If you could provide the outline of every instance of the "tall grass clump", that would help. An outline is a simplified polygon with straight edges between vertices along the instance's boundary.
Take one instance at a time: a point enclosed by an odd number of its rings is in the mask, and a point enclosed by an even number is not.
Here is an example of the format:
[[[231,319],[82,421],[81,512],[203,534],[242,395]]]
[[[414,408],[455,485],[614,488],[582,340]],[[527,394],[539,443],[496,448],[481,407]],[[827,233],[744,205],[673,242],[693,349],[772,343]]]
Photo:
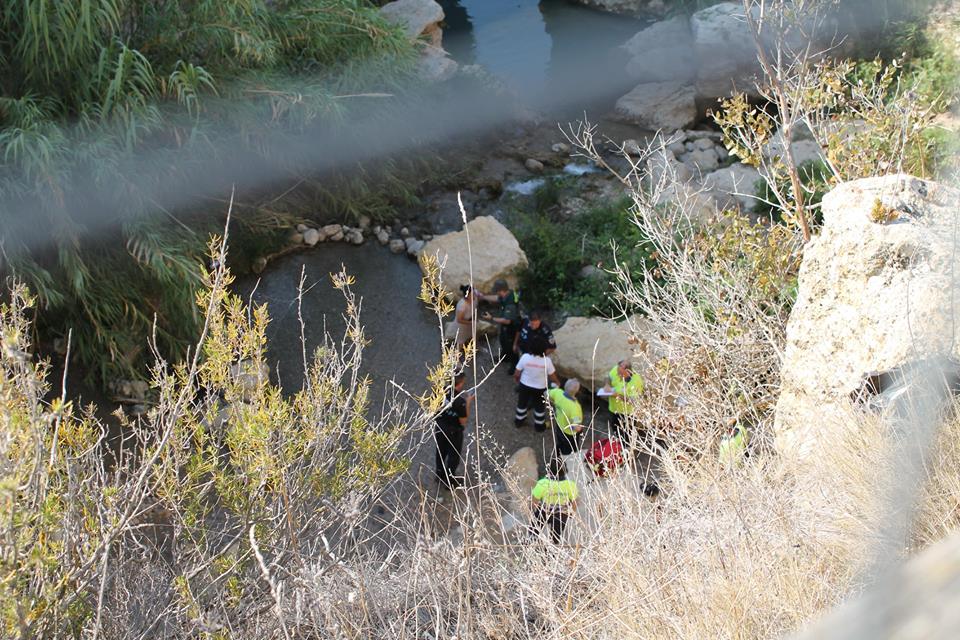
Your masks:
[[[365,92],[397,90],[411,68],[414,49],[401,30],[384,22],[375,6],[363,0],[299,0],[278,3],[261,0],[215,0],[133,3],[110,0],[53,2],[8,2],[0,12],[0,146],[0,193],[4,194],[2,271],[23,278],[39,296],[51,334],[66,336],[70,317],[78,355],[96,374],[131,375],[144,361],[134,344],[142,345],[155,319],[164,352],[179,358],[199,327],[199,316],[191,311],[208,233],[223,226],[205,207],[192,211],[170,211],[159,202],[184,178],[234,163],[238,154],[248,156],[251,162],[273,162],[297,173],[292,143],[310,127],[332,128],[342,124],[353,106],[362,107]],[[229,149],[229,157],[220,157],[215,149]],[[222,176],[226,192],[231,177]]]

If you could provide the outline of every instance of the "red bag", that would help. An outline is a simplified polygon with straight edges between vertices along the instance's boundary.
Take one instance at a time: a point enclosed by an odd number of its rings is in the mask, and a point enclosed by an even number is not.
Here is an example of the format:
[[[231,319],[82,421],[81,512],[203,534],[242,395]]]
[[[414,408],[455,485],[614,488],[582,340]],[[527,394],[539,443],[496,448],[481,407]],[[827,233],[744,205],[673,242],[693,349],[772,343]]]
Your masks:
[[[584,457],[585,462],[597,477],[605,477],[624,464],[623,450],[620,441],[616,439],[602,438],[594,443],[592,447],[587,451]]]

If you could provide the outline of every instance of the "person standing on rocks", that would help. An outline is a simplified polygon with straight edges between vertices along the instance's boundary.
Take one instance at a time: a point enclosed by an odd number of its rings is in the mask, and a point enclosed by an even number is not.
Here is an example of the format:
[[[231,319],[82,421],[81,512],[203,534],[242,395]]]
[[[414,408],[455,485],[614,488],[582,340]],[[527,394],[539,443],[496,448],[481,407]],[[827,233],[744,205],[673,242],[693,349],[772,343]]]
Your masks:
[[[461,484],[462,477],[455,474],[462,460],[462,451],[465,428],[470,415],[471,406],[476,397],[472,394],[466,396],[462,393],[466,378],[465,373],[457,373],[454,379],[454,384],[449,393],[445,407],[437,416],[435,420],[436,424],[435,437],[437,447],[436,460],[436,474],[438,483],[451,490]]]
[[[455,314],[457,330],[455,342],[457,346],[463,353],[472,341],[474,336],[475,329],[476,307],[476,294],[474,289],[469,285],[462,285],[460,288],[463,297],[457,304]]]
[[[557,544],[561,543],[563,533],[570,515],[575,512],[577,507],[578,489],[575,481],[566,479],[565,467],[561,461],[556,460],[552,463],[548,476],[539,480],[533,488],[531,494],[532,498],[533,514],[531,526],[532,534],[537,535],[545,526],[549,524],[552,541]]]
[[[544,354],[547,345],[542,341],[537,341],[530,344],[531,353],[525,353],[520,357],[513,377],[517,383],[518,401],[515,414],[515,425],[518,429],[523,426],[529,409],[532,404],[534,417],[534,429],[538,432],[545,432],[546,414],[545,393],[547,389],[549,380],[560,384],[552,360]]]
[[[625,444],[631,441],[629,423],[629,417],[633,409],[632,401],[638,398],[644,388],[644,383],[640,375],[634,372],[632,365],[627,358],[617,363],[609,373],[609,390],[613,393],[609,395],[608,406],[611,417],[611,435],[615,436]]]
[[[585,428],[583,421],[583,409],[577,398],[581,385],[575,377],[567,380],[562,389],[558,387],[551,388],[548,392],[548,397],[553,410],[554,424],[555,459],[562,460],[562,458],[580,449],[580,437]]]
[[[507,373],[513,376],[519,357],[514,344],[520,325],[519,294],[510,288],[505,280],[499,279],[494,284],[494,293],[481,296],[484,301],[499,304],[499,313],[495,316],[489,313],[484,314],[484,319],[491,321],[499,326],[499,336],[500,356],[508,366]]]
[[[544,353],[548,354],[556,349],[556,341],[551,329],[542,319],[542,311],[534,310],[522,324],[514,340],[514,351],[519,354],[531,353],[534,344],[546,344]]]

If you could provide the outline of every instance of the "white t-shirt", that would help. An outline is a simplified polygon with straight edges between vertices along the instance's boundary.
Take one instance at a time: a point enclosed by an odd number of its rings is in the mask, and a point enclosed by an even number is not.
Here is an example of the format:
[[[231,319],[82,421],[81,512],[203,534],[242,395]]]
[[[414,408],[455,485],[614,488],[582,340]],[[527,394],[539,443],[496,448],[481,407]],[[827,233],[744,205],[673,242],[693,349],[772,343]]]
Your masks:
[[[546,356],[536,356],[528,353],[522,355],[518,362],[516,369],[521,371],[520,383],[528,387],[539,389],[546,389],[548,386],[548,376],[554,373],[555,369],[551,359]]]

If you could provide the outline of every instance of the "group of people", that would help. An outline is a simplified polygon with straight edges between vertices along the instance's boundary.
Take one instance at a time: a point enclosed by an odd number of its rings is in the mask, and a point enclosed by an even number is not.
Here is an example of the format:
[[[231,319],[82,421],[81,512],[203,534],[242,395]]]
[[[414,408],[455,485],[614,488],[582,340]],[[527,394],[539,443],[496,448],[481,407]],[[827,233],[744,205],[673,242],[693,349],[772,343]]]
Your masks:
[[[462,298],[456,308],[456,344],[465,350],[475,335],[475,322],[478,317],[497,325],[501,364],[517,383],[517,399],[514,422],[516,428],[523,428],[532,411],[534,431],[545,432],[548,419],[552,415],[554,451],[547,475],[533,487],[534,521],[536,528],[549,525],[554,540],[558,541],[569,513],[575,509],[578,492],[574,481],[565,479],[563,457],[580,450],[586,427],[583,408],[579,399],[582,384],[574,377],[561,383],[550,355],[558,348],[553,334],[540,312],[535,310],[525,316],[521,311],[519,294],[502,279],[494,283],[493,292],[486,294],[469,286],[461,287]],[[437,417],[436,440],[437,444],[436,471],[439,484],[451,489],[456,488],[463,479],[455,474],[460,463],[465,428],[476,396],[463,394],[466,379],[463,373],[458,373],[450,390],[445,408]],[[607,398],[611,417],[610,428],[611,437],[626,442],[629,436],[627,417],[631,411],[631,403],[643,390],[643,382],[627,358],[613,366],[609,373],[609,380],[601,395]],[[481,301],[497,305],[496,313],[478,313]]]

